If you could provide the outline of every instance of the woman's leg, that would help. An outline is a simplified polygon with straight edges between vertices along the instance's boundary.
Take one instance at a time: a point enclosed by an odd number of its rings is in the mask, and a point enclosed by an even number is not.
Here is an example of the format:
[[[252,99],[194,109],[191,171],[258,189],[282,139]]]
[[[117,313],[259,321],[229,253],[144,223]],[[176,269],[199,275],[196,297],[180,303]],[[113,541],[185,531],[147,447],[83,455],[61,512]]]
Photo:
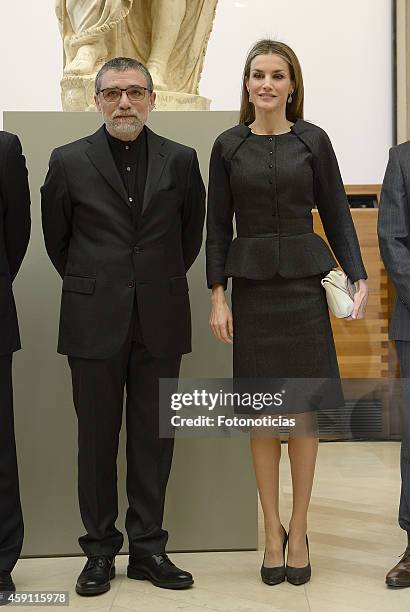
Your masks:
[[[279,437],[266,436],[259,431],[254,431],[251,436],[251,445],[253,461],[260,498],[264,516],[265,538],[265,556],[264,565],[267,567],[274,567],[283,565],[284,561],[283,556],[283,532],[279,515],[279,465],[281,454],[281,445]]]
[[[306,544],[307,516],[313,483],[318,446],[318,439],[312,432],[310,436],[305,429],[305,435],[298,435],[296,431],[288,440],[288,452],[290,460],[293,491],[293,501],[292,514],[289,526],[289,543],[287,563],[293,567],[304,567],[308,562],[308,554]],[[298,415],[298,419],[304,420],[304,415]],[[312,413],[306,417],[310,420]]]

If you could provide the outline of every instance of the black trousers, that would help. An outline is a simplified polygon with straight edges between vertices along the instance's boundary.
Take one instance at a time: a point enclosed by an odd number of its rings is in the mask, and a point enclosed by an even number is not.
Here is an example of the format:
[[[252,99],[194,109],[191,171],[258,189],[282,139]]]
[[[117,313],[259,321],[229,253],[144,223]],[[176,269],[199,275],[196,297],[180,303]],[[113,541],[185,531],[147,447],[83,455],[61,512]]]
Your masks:
[[[135,306],[133,322],[126,341],[119,353],[107,359],[101,360],[68,357],[72,374],[73,396],[78,419],[78,484],[80,511],[87,534],[79,538],[80,545],[87,556],[103,555],[112,556],[119,552],[123,543],[123,535],[115,526],[118,513],[117,486],[117,455],[123,408],[124,389],[126,389],[127,469],[127,491],[129,506],[126,517],[126,529],[128,534],[130,555],[139,558],[164,551],[169,535],[162,527],[166,487],[171,467],[174,439],[160,439],[158,433],[159,423],[158,386],[159,378],[177,378],[179,374],[181,355],[165,359],[153,357],[147,350],[143,342]]]
[[[402,429],[401,458],[401,490],[399,510],[399,526],[407,532],[410,543],[410,341],[396,341],[396,346],[400,364],[402,388],[403,394]]]
[[[22,547],[24,531],[23,521],[20,500],[14,426],[12,381],[12,354],[0,356],[0,570],[11,572],[19,557]]]

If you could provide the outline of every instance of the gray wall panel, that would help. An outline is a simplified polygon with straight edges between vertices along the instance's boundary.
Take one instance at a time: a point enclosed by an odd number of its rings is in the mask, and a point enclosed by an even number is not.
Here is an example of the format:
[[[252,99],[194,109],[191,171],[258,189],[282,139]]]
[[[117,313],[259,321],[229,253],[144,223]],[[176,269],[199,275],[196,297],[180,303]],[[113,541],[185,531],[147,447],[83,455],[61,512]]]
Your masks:
[[[44,179],[51,150],[55,147],[92,133],[100,126],[100,115],[91,113],[58,113],[6,112],[4,116],[4,129],[19,134],[29,168],[33,225],[30,246],[15,286],[23,349],[14,356],[14,375],[16,430],[20,468],[21,490],[26,532],[23,556],[69,555],[81,553],[76,539],[83,531],[78,509],[76,482],[76,421],[71,396],[70,376],[66,358],[56,353],[56,348],[61,281],[49,262],[43,243],[40,220],[39,189]],[[170,532],[169,550],[222,550],[257,548],[257,499],[247,438],[230,440],[216,439],[178,439],[167,497],[165,525]],[[204,255],[202,251],[189,276],[193,323],[193,354],[184,357],[181,375],[187,377],[229,377],[231,373],[231,348],[213,340],[208,327],[210,301],[205,282]],[[203,177],[206,182],[210,149],[216,135],[237,122],[237,112],[160,112],[152,114],[150,126],[159,133],[197,148]],[[118,526],[123,529],[126,504],[124,446],[122,438],[118,462],[120,511]]]

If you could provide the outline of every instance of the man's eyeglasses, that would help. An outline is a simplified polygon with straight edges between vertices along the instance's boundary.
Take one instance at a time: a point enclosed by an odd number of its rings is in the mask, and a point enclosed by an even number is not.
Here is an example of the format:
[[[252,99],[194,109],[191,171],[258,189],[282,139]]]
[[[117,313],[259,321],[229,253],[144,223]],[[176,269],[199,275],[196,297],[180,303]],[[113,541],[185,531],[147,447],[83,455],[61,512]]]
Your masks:
[[[141,86],[134,85],[127,88],[107,88],[101,89],[98,93],[102,94],[105,100],[105,101],[114,103],[119,101],[121,97],[123,92],[125,91],[130,101],[134,102],[141,100],[145,97],[145,91],[151,93],[151,89]]]

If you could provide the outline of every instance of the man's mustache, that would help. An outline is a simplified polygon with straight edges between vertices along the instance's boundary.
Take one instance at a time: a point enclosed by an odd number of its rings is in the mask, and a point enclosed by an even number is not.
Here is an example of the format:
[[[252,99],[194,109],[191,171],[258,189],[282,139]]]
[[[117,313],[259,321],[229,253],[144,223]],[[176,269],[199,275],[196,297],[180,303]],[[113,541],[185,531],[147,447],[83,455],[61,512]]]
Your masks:
[[[114,119],[114,118],[123,117],[131,117],[138,118],[138,115],[134,114],[127,114],[122,113],[120,114],[115,114],[111,117]]]

